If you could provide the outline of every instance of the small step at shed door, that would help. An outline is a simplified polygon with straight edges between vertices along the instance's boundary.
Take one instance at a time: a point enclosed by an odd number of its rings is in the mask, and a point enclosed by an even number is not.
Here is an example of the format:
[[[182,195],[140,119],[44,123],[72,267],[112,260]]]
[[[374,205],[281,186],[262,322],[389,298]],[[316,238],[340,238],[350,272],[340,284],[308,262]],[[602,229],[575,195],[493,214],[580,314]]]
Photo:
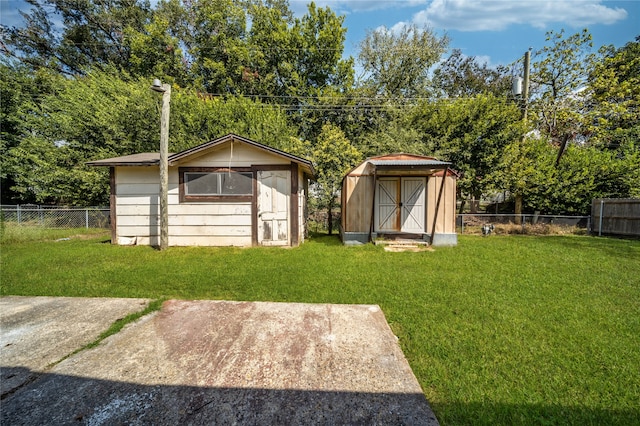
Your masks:
[[[276,246],[283,245],[289,245],[289,223],[290,173],[288,170],[278,170],[268,171],[258,171],[257,175],[258,189],[258,201],[257,205],[258,215],[258,243],[261,245]]]

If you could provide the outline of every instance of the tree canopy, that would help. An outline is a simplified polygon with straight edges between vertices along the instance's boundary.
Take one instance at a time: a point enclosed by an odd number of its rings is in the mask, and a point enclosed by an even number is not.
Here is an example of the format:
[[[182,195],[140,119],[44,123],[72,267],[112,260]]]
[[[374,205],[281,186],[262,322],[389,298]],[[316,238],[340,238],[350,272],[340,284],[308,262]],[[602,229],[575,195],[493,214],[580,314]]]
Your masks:
[[[157,149],[159,133],[159,99],[148,90],[153,77],[172,84],[170,150],[182,150],[232,131],[313,160],[319,172],[319,204],[332,210],[345,169],[363,157],[398,152],[433,155],[453,163],[460,176],[458,184],[460,196],[478,198],[499,191],[524,198],[525,209],[552,213],[587,213],[590,198],[640,196],[640,38],[621,47],[606,46],[594,53],[588,29],[572,35],[551,31],[534,51],[531,76],[530,114],[524,123],[518,103],[509,92],[511,76],[519,66],[517,62],[493,68],[455,48],[448,52],[449,38],[430,29],[408,25],[401,28],[370,30],[360,45],[356,59],[344,56],[345,19],[330,8],[309,4],[305,14],[294,16],[286,0],[93,0],[27,0],[33,8],[26,14],[23,28],[1,28],[0,99],[0,133],[2,202],[101,204],[108,201],[108,178],[104,171],[84,167],[85,161]]]

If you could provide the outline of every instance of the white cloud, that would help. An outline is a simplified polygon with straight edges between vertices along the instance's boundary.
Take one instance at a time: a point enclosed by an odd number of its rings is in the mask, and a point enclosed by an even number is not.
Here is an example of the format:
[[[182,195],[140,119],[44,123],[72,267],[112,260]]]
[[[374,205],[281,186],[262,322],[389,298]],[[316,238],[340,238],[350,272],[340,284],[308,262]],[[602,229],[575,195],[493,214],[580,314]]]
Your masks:
[[[537,28],[547,28],[551,24],[560,22],[575,27],[585,26],[595,24],[611,24],[627,18],[627,11],[621,8],[612,8],[605,5],[599,0],[526,0],[522,1],[508,0],[433,0],[426,9],[416,14],[413,19],[415,23],[441,29],[467,31],[496,31],[503,30],[512,25],[530,25]]]
[[[331,9],[339,14],[346,14],[354,12],[362,12],[394,8],[413,7],[427,4],[428,0],[342,0],[315,0],[316,7],[324,7],[329,6]],[[297,14],[304,14],[307,10],[307,4],[312,0],[290,0],[291,9]]]

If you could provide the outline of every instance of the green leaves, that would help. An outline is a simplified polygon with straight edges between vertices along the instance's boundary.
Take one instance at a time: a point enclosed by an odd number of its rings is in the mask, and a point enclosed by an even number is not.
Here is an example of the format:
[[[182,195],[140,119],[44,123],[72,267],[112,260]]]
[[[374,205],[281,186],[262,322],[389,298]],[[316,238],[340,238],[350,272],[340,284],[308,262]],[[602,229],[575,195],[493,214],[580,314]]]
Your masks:
[[[356,165],[361,159],[361,153],[352,145],[339,128],[331,124],[327,123],[323,127],[312,153],[313,160],[317,175],[317,180],[318,200],[321,208],[326,208],[329,213],[329,219],[333,209],[339,202],[337,199],[341,186],[342,179],[350,169]],[[331,235],[332,227],[332,220],[329,220],[329,232]]]
[[[359,60],[367,76],[365,85],[371,87],[373,94],[399,98],[421,96],[425,94],[429,84],[429,69],[438,61],[445,50],[449,41],[446,36],[439,37],[431,30],[427,28],[419,28],[414,25],[407,25],[397,32],[386,28],[370,31],[360,45]]]
[[[640,117],[640,38],[616,50],[611,45],[601,49],[602,58],[598,61],[589,75],[589,85],[588,92],[593,104],[587,115],[587,125],[594,144],[610,149],[614,149],[629,144],[635,139],[637,146]]]
[[[490,175],[498,165],[504,148],[521,134],[520,112],[515,105],[492,95],[477,95],[471,98],[436,103],[425,103],[416,112],[415,121],[423,134],[427,150],[438,157],[453,163],[453,168],[462,173],[457,185],[463,193],[472,195],[478,198],[489,191],[492,187],[493,180]]]
[[[86,76],[54,79],[56,90],[50,94],[42,93],[34,104],[16,94],[14,98],[22,103],[20,108],[30,108],[20,115],[8,104],[6,110],[14,118],[13,139],[3,139],[2,159],[3,181],[3,200],[14,198],[22,202],[53,202],[80,205],[106,204],[108,200],[108,174],[106,170],[86,167],[85,161],[143,152],[154,152],[158,150],[159,132],[159,99],[149,89],[150,81],[145,79],[132,79],[126,75],[120,76],[130,81],[114,78],[111,73],[93,72]],[[175,88],[172,94],[169,143],[171,152],[176,152],[192,147],[230,132],[238,133],[281,149],[288,148],[301,150],[282,111],[244,98],[204,98],[191,91]],[[6,75],[18,83],[22,76],[7,71]]]

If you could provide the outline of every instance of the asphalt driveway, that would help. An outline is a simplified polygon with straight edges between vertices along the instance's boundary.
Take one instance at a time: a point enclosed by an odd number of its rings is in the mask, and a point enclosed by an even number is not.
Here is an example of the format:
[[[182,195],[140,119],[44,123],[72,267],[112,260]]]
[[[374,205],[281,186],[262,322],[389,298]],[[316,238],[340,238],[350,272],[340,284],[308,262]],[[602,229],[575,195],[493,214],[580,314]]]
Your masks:
[[[1,424],[244,424],[386,424],[431,425],[438,424],[381,310],[373,305],[289,304],[283,303],[167,300],[160,311],[144,316],[93,348],[69,355],[93,340],[115,320],[145,308],[148,299],[113,299],[5,297],[0,299],[0,360],[2,379]]]

